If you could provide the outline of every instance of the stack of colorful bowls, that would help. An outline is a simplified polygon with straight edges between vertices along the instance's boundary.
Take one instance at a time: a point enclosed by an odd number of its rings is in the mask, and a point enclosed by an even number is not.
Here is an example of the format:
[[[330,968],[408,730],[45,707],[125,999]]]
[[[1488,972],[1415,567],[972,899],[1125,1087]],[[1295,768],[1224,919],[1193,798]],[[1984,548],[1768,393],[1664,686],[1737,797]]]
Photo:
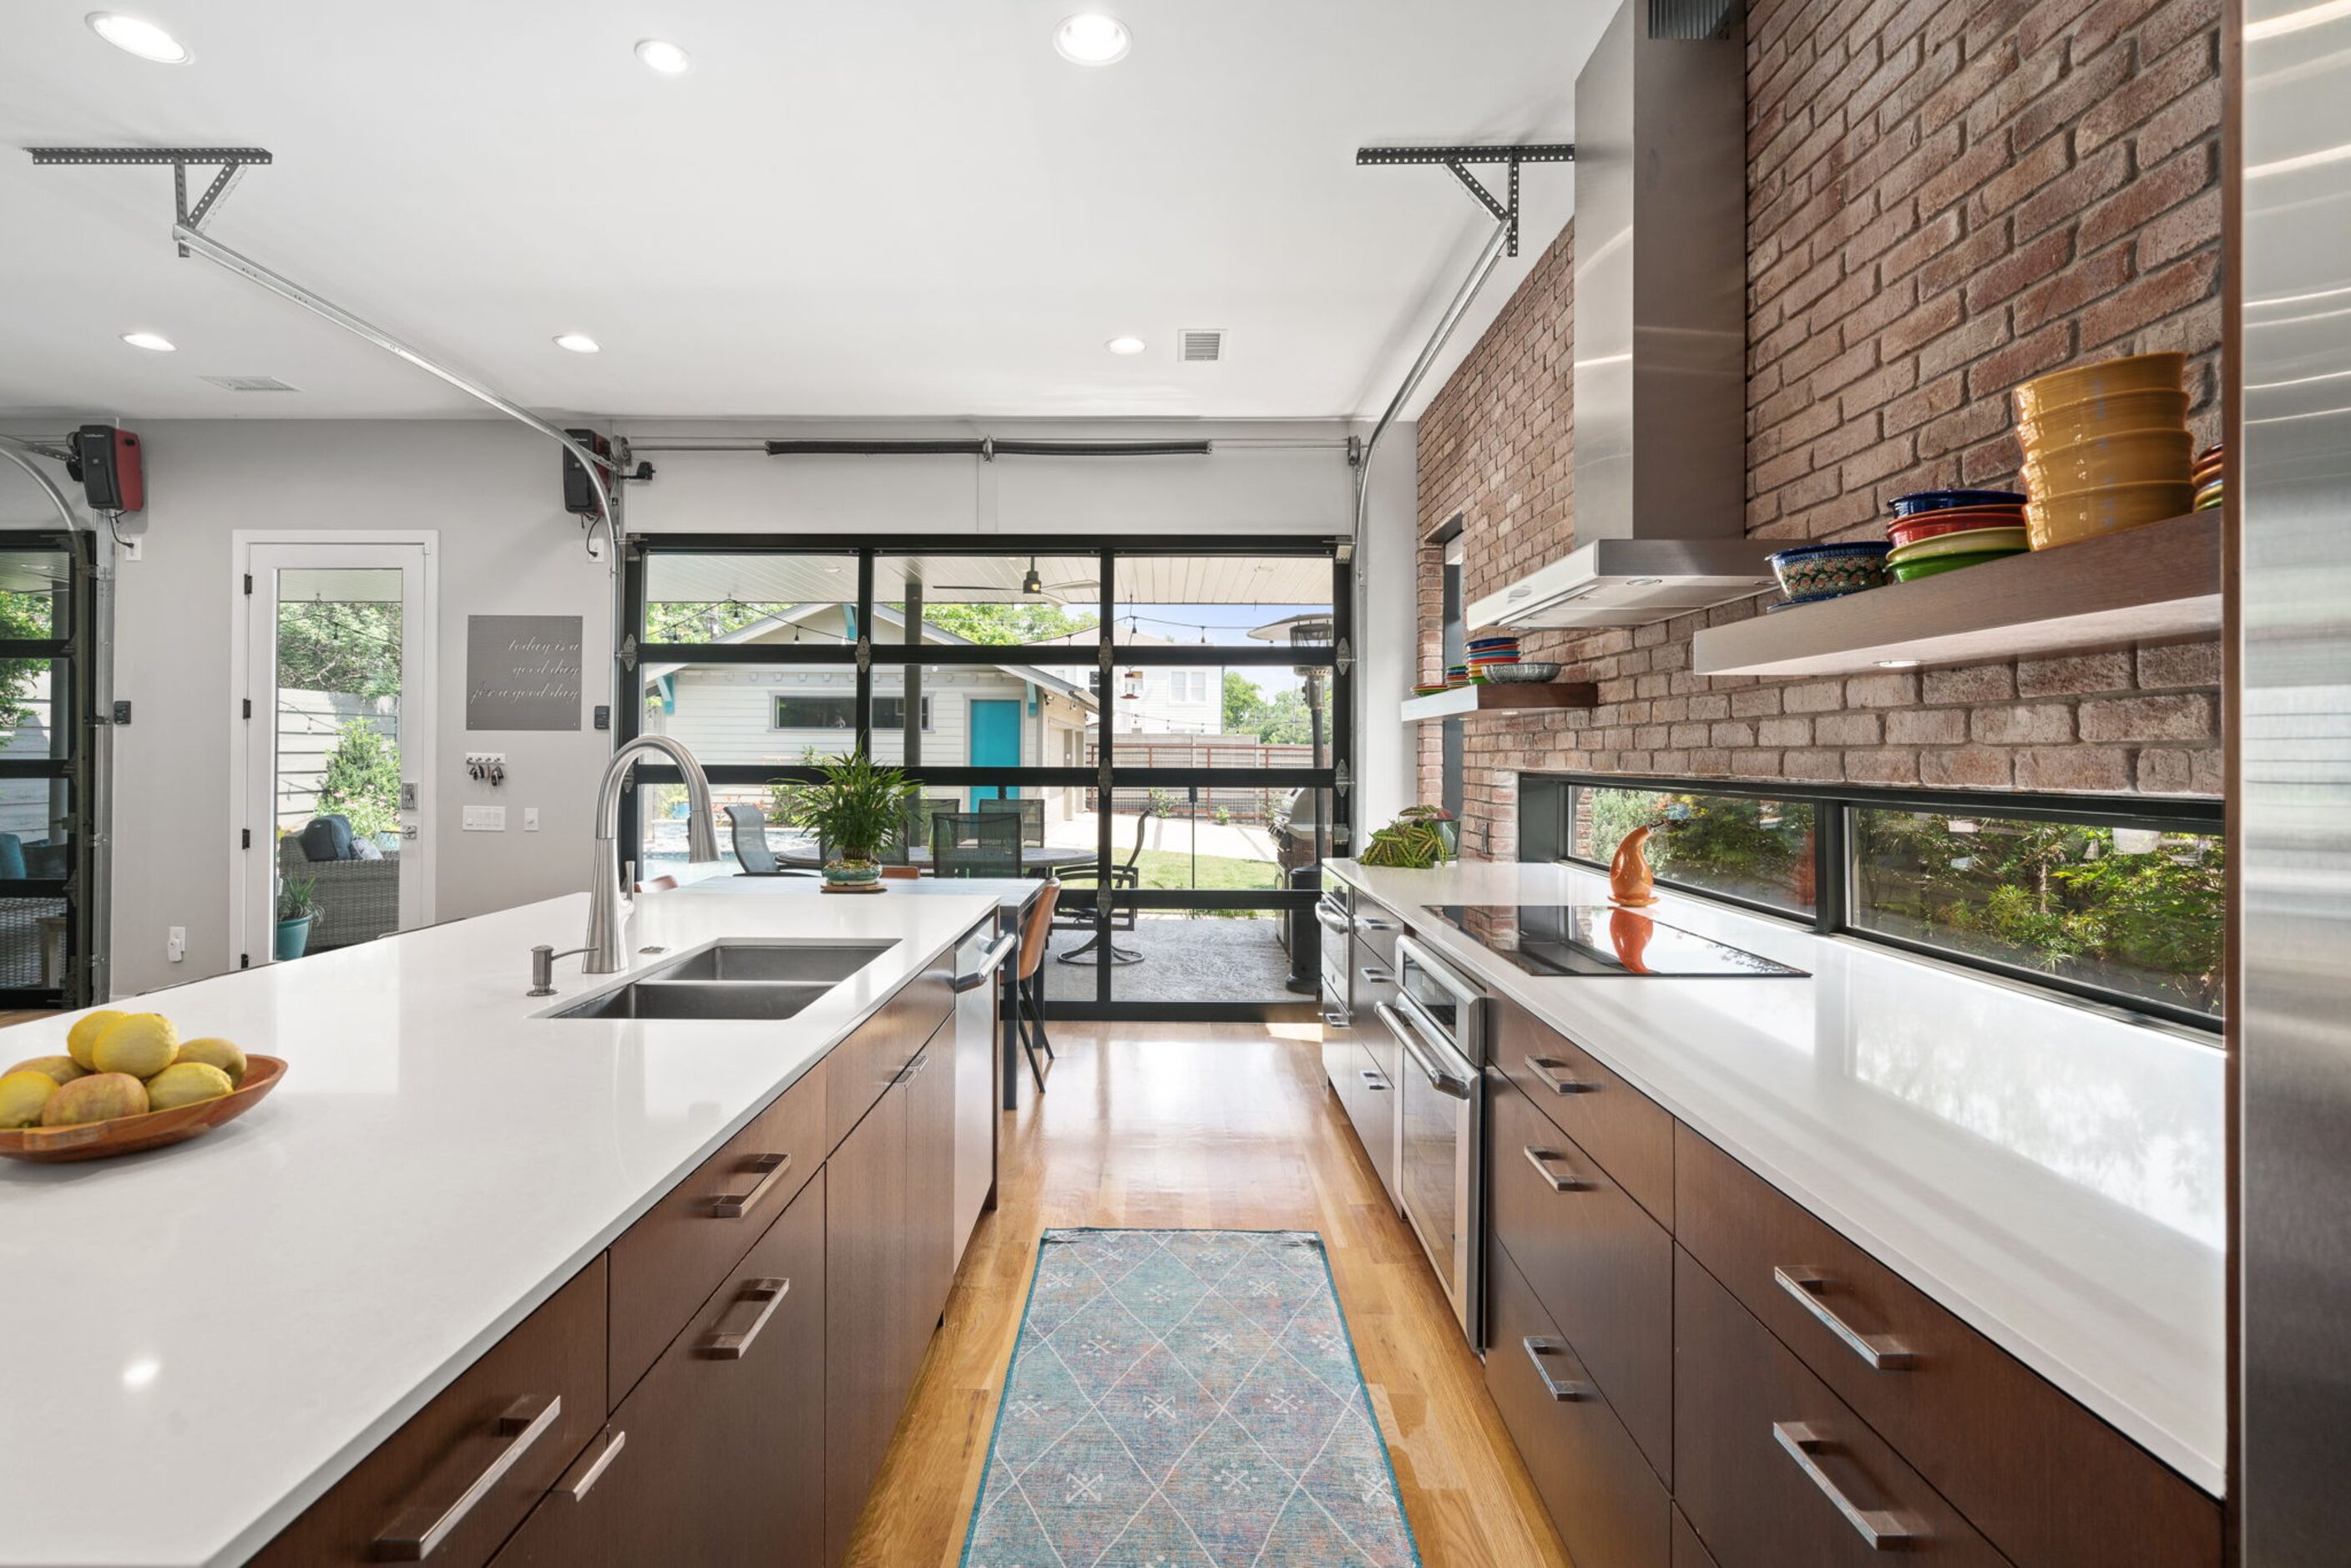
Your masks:
[[[1831,599],[1883,586],[1885,580],[1885,562],[1890,547],[1882,541],[1865,540],[1803,545],[1777,552],[1767,558],[1787,599],[1765,607],[1766,612]]]
[[[2053,373],[2022,384],[2012,391],[2030,499],[2026,519],[2032,549],[2048,549],[2176,517],[2189,511],[2194,493],[2182,353],[2169,352],[2126,357]]]
[[[1886,530],[1892,549],[1886,567],[1897,581],[1906,582],[2027,551],[2026,497],[2014,492],[1975,490],[1920,492],[1898,497],[1892,503],[1896,517]]]
[[[2196,458],[2191,472],[2191,480],[2195,486],[2192,508],[2197,511],[2216,508],[2222,504],[2224,497],[2225,453],[2223,444],[2216,444],[2207,449]]]
[[[1484,684],[1488,679],[1486,672],[1498,665],[1515,665],[1520,660],[1520,639],[1515,632],[1498,630],[1486,630],[1473,635],[1468,644],[1468,676],[1473,683]]]
[[[1448,666],[1445,689],[1453,689],[1471,684],[1470,671],[1466,664],[1458,664]]]

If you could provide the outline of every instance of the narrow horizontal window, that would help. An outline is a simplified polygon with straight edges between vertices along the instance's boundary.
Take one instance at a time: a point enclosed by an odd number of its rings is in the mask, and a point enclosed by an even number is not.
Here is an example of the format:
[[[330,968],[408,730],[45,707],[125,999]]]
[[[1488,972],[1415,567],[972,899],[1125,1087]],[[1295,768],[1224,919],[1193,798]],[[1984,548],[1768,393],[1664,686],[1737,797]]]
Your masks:
[[[1654,873],[1668,883],[1727,896],[1800,915],[1813,915],[1816,903],[1814,862],[1815,809],[1812,800],[1725,795],[1693,791],[1577,785],[1571,799],[1571,857],[1605,866],[1628,833],[1645,826],[1652,831],[1644,850]]]

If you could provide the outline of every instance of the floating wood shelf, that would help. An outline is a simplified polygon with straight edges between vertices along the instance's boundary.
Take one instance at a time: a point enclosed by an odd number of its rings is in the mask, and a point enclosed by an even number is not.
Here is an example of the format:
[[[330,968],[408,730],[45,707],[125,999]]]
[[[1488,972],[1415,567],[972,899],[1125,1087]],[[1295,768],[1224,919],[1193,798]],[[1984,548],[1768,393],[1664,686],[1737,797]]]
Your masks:
[[[1402,716],[1409,723],[1458,716],[1482,711],[1595,707],[1598,699],[1595,684],[1551,682],[1465,685],[1435,695],[1408,698],[1401,705]]]
[[[1789,676],[1864,671],[1889,664],[1941,665],[2214,632],[2221,626],[2220,509],[2212,509],[2044,551],[2037,551],[1700,631],[1693,640],[1692,666],[1697,674]]]

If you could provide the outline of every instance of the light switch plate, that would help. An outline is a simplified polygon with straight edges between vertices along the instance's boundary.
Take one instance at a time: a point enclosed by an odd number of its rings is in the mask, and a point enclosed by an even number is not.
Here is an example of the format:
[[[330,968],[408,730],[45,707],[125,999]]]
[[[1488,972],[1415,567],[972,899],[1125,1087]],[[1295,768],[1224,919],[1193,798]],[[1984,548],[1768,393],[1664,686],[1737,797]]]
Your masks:
[[[539,810],[534,806],[527,806],[522,809],[522,830],[527,832],[538,832],[540,827]]]
[[[466,805],[463,812],[463,829],[466,831],[503,831],[506,828],[506,808],[498,806]]]

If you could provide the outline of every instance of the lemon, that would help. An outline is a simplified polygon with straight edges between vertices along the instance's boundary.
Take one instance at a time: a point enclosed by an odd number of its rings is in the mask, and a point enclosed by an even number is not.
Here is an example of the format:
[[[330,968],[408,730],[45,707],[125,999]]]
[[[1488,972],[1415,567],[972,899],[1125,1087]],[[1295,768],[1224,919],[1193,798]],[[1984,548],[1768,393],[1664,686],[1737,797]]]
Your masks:
[[[160,1111],[223,1097],[231,1092],[233,1086],[226,1073],[207,1062],[180,1061],[167,1066],[145,1085],[151,1109]]]
[[[52,1055],[27,1059],[8,1069],[9,1073],[27,1071],[43,1073],[60,1085],[84,1075],[86,1070],[68,1055]]]
[[[128,1015],[118,1009],[98,1009],[84,1016],[74,1023],[69,1030],[68,1043],[72,1061],[86,1069],[94,1070],[94,1049],[99,1040],[105,1032]]]
[[[58,1090],[57,1082],[46,1073],[37,1071],[17,1070],[0,1077],[0,1130],[31,1126],[40,1120],[45,1106]]]
[[[199,1062],[214,1066],[225,1074],[232,1087],[241,1085],[249,1066],[244,1051],[232,1041],[218,1037],[205,1037],[182,1042],[174,1063]]]
[[[40,1115],[43,1126],[56,1126],[103,1121],[142,1113],[150,1108],[145,1088],[135,1077],[117,1072],[102,1072],[77,1079],[72,1084],[59,1087],[48,1098]]]
[[[93,1051],[93,1064],[100,1073],[125,1073],[139,1079],[151,1077],[171,1065],[177,1054],[179,1040],[174,1028],[169,1019],[157,1012],[124,1016],[100,1036]]]

